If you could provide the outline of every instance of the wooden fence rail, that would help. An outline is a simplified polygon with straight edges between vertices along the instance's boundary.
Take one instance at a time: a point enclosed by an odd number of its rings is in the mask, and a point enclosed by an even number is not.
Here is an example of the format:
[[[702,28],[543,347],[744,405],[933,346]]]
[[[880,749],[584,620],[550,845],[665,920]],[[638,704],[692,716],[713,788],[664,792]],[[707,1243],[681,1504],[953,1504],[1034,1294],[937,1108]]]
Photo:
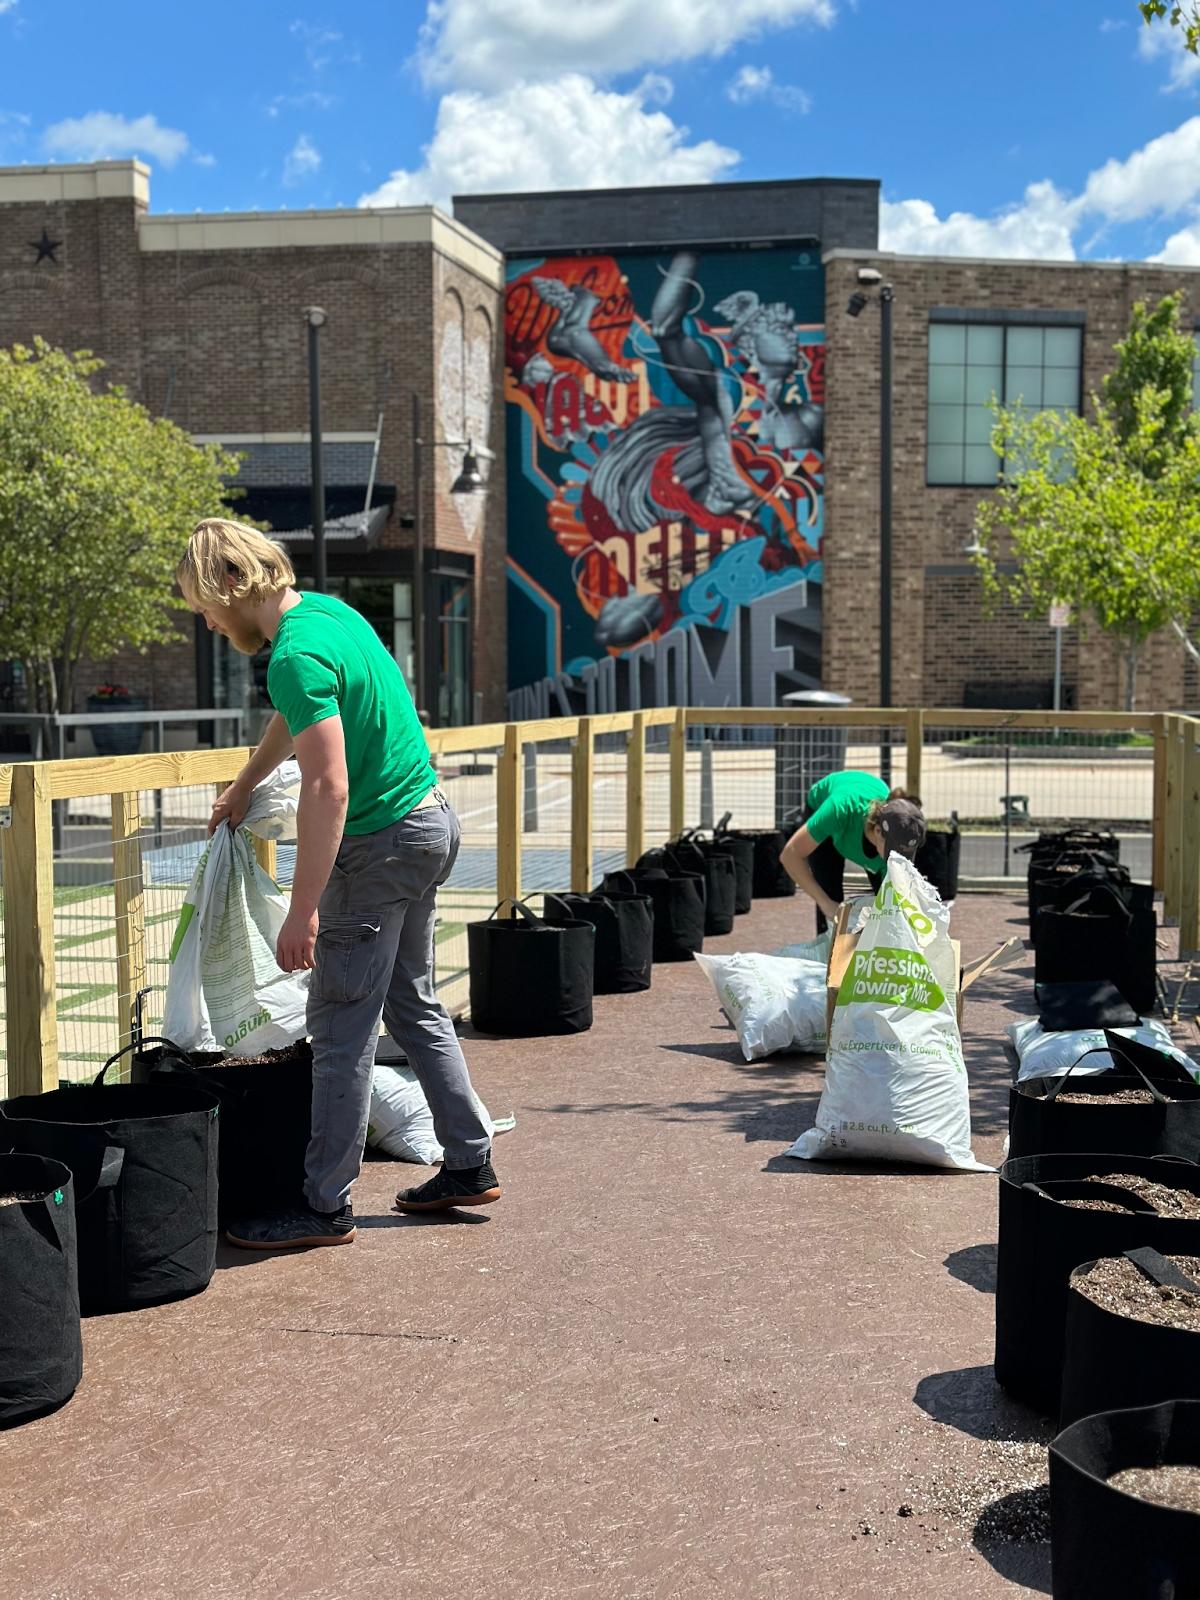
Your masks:
[[[1153,740],[1152,881],[1163,894],[1164,915],[1179,921],[1181,950],[1200,950],[1200,720],[1165,713],[964,711],[957,708],[665,708],[433,731],[429,737],[434,760],[486,752],[494,765],[497,894],[500,899],[521,897],[524,754],[539,745],[570,746],[570,887],[584,891],[594,883],[597,779],[623,736],[624,858],[632,865],[647,845],[648,753],[653,751],[660,782],[665,758],[667,815],[672,835],[699,818],[689,813],[689,758],[707,729],[858,729],[866,745],[885,737],[904,752],[907,787],[919,794],[929,746],[951,732],[1149,733]],[[238,773],[250,751],[233,749],[0,765],[0,804],[8,821],[0,830],[3,873],[4,982],[6,988],[8,1093],[36,1092],[58,1083],[59,1061],[54,905],[54,801],[109,796],[118,1028],[115,1044],[129,1042],[136,994],[145,986],[147,962],[141,794],[199,785],[220,789]],[[261,840],[255,846],[264,868],[275,874],[275,845]]]

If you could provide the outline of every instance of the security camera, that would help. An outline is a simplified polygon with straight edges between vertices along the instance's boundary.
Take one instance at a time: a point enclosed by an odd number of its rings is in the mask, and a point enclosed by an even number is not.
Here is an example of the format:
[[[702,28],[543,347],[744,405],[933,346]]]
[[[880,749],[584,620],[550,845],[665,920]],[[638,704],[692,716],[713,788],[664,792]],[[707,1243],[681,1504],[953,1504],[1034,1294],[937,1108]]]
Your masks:
[[[869,267],[859,267],[857,274],[857,281],[864,285],[877,285],[883,281],[883,275],[879,270]]]

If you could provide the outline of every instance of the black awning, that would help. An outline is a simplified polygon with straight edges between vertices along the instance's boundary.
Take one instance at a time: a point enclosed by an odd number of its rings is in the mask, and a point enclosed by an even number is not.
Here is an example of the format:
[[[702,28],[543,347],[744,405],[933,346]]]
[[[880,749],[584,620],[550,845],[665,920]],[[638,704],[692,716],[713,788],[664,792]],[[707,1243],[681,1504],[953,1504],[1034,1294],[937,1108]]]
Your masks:
[[[325,533],[327,544],[346,550],[370,550],[375,546],[390,516],[396,493],[393,485],[375,485],[369,514],[363,511],[367,486],[363,485],[328,486],[325,491]],[[244,486],[243,495],[234,502],[232,514],[268,524],[272,534],[289,548],[299,552],[312,547],[311,492],[308,485]]]

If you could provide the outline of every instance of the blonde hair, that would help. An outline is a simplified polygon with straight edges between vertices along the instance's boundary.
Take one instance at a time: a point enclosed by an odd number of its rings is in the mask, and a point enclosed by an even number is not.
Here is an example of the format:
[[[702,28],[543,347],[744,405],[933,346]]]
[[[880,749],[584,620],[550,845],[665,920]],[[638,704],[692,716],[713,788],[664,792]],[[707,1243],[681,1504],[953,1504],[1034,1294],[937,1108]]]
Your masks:
[[[257,530],[233,520],[209,517],[198,522],[190,535],[186,553],[176,569],[176,581],[189,604],[211,607],[227,607],[232,599],[246,600],[255,605],[295,584],[295,572],[285,548]]]

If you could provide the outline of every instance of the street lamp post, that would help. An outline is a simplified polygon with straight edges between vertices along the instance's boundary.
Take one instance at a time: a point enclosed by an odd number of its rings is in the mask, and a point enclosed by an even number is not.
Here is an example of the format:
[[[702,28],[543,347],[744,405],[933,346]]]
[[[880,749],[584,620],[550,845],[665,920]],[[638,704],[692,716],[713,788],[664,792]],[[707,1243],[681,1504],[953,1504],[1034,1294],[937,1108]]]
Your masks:
[[[437,440],[424,440],[421,436],[421,409],[419,395],[414,391],[411,396],[412,416],[413,550],[412,608],[413,666],[413,693],[418,712],[424,715],[428,710],[426,699],[425,564],[422,477],[423,453],[425,448],[455,448],[463,450],[463,462],[450,490],[454,494],[472,494],[486,488],[472,441]]]
[[[860,268],[857,275],[860,286],[877,288],[880,308],[880,452],[879,487],[880,516],[879,571],[879,704],[889,708],[893,698],[892,667],[892,594],[893,432],[893,316],[894,288],[875,268]],[[856,318],[869,302],[869,296],[861,288],[851,295],[846,312]],[[891,748],[886,739],[880,749],[881,778],[891,784]]]
[[[311,469],[311,518],[313,553],[313,583],[316,593],[325,593],[327,586],[324,502],[322,429],[321,424],[319,334],[327,319],[326,313],[321,307],[311,306],[303,310],[308,330],[308,357]]]

